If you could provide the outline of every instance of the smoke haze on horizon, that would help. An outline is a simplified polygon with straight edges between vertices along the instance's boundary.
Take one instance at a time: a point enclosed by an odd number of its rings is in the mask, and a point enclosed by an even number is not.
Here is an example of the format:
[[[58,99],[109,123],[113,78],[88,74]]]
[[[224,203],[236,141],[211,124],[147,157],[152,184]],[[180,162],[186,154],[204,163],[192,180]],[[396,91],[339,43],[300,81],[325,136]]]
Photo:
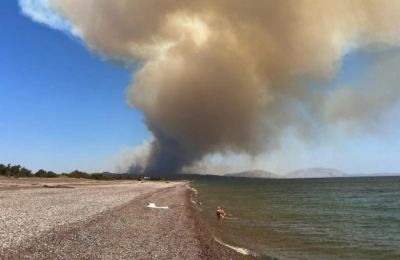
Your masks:
[[[257,0],[250,2],[235,0],[192,1],[172,0],[167,1],[145,0],[111,2],[106,0],[69,1],[49,0],[50,5],[71,25],[74,35],[80,37],[89,48],[108,58],[122,62],[139,61],[141,65],[137,71],[127,94],[128,103],[144,112],[147,126],[154,136],[152,144],[145,144],[149,156],[145,159],[141,154],[139,161],[125,160],[142,167],[150,174],[166,174],[184,169],[203,169],[212,155],[229,153],[233,159],[237,153],[252,158],[281,149],[283,136],[290,134],[307,141],[332,126],[344,126],[351,131],[368,126],[397,104],[399,95],[394,68],[399,63],[399,56],[377,62],[362,86],[341,86],[334,89],[316,88],[307,83],[311,81],[328,81],[334,76],[348,52],[358,49],[377,52],[399,46],[400,40],[400,2],[394,0],[376,1],[372,0],[322,1],[301,0],[297,1],[273,1]]]

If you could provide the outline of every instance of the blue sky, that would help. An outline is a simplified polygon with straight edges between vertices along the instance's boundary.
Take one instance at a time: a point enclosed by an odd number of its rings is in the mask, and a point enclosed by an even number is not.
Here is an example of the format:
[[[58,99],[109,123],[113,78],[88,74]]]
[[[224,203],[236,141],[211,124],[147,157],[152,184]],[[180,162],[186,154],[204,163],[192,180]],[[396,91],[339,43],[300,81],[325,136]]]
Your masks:
[[[0,163],[21,164],[33,170],[42,168],[59,172],[67,172],[77,169],[88,171],[112,170],[115,159],[124,149],[139,145],[151,136],[143,122],[143,114],[126,104],[125,92],[133,76],[131,69],[103,60],[97,55],[89,51],[78,39],[59,30],[55,30],[36,22],[21,14],[17,0],[0,1],[0,95]],[[378,130],[364,131],[350,135],[338,132],[319,142],[307,144],[295,142],[283,144],[285,151],[278,151],[272,155],[262,156],[248,167],[262,168],[280,173],[298,168],[318,166],[333,167],[349,172],[400,172],[400,130],[397,119],[400,115],[400,109],[388,112]],[[328,84],[332,88],[344,84],[358,84],[377,60],[377,54],[362,52],[351,52],[345,56],[343,63],[336,77]]]
[[[80,41],[61,32],[35,22],[20,13],[17,0],[0,1],[0,94],[0,163],[22,164],[32,169],[44,168],[59,171],[70,171],[77,168],[84,170],[100,168],[119,152],[121,147],[139,144],[150,135],[142,121],[142,115],[136,110],[129,107],[125,101],[125,91],[131,79],[131,72],[124,68],[103,60],[86,49]]]

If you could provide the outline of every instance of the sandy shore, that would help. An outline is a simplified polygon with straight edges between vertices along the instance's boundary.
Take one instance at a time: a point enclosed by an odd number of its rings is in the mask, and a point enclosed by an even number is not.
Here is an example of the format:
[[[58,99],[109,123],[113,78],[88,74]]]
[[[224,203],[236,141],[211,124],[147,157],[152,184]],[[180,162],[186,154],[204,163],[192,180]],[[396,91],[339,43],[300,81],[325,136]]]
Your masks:
[[[11,188],[9,182],[6,186],[3,178],[0,182],[0,259],[241,259],[245,257],[215,242],[201,221],[190,200],[190,192],[184,183],[147,182],[143,183],[128,181],[105,182],[99,181],[67,181],[61,184],[54,180],[49,184],[43,184],[41,179],[37,180],[38,185],[30,185],[29,180],[24,183],[23,187]],[[158,206],[168,206],[168,209],[152,209],[145,206],[152,201]],[[42,187],[46,185],[58,188]]]

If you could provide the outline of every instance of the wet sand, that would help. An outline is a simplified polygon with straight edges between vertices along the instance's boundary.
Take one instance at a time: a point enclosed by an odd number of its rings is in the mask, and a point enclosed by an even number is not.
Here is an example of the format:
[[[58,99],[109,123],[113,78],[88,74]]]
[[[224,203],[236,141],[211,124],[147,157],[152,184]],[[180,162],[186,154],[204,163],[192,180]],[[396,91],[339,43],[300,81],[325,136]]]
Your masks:
[[[94,181],[74,183],[67,180],[67,184],[53,181],[52,186],[57,188],[44,188],[43,185],[51,186],[41,183],[38,188],[5,188],[0,185],[0,259],[6,259],[242,259],[246,257],[215,242],[203,224],[190,200],[190,191],[183,182],[152,182],[118,181],[112,182]],[[168,209],[157,209],[145,207],[151,202],[159,206],[168,206]],[[62,187],[67,185],[71,188]]]

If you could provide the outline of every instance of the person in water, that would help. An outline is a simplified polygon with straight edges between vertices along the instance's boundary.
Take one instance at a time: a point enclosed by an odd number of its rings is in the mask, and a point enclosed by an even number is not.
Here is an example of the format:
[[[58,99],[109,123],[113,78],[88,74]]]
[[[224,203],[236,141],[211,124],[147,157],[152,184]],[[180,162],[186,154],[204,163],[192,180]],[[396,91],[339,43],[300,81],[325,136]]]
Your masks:
[[[217,208],[216,215],[218,220],[220,220],[224,219],[226,214],[222,207],[218,206]]]

